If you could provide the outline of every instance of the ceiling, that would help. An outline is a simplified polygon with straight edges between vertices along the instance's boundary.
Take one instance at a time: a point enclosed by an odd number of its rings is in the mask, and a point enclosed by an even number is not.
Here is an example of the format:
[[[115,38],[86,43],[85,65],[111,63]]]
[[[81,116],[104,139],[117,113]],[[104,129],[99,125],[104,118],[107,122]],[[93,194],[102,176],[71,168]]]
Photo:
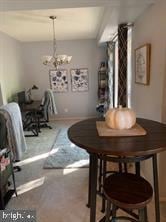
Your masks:
[[[49,0],[45,1],[41,0],[31,0],[27,1],[23,0],[21,2],[17,0],[0,0],[0,31],[5,33],[20,41],[26,42],[33,41],[45,41],[52,40],[53,31],[52,30],[52,22],[49,18],[50,15],[58,16],[55,22],[55,34],[57,40],[90,39],[97,39],[98,42],[104,42],[109,40],[113,36],[117,29],[118,24],[126,22],[133,22],[156,0],[99,0],[65,0],[55,1]]]
[[[104,9],[103,7],[90,7],[86,8],[75,8],[43,10],[19,11],[5,12],[1,13],[0,26],[0,30],[17,39],[21,41],[44,41],[52,39],[53,32],[52,25],[52,20],[49,19],[49,16],[53,15],[57,16],[55,23],[55,29],[56,39],[60,40],[83,39],[87,39],[96,38],[101,20],[103,15]]]

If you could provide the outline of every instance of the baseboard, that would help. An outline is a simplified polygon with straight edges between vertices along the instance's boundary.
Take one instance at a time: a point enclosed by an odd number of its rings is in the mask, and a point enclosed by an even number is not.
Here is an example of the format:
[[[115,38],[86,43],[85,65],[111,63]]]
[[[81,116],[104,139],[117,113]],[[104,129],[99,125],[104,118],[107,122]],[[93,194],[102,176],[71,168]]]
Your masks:
[[[89,116],[87,117],[56,117],[50,118],[52,117],[49,118],[51,122],[52,121],[57,121],[60,120],[58,121],[63,120],[82,120],[92,118],[96,118],[96,116]]]

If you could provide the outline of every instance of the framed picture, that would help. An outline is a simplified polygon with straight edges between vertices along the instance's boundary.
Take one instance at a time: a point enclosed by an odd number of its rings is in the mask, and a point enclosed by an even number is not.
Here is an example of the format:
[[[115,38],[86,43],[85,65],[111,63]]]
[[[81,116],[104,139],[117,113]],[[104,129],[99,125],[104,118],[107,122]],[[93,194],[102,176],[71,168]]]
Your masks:
[[[135,82],[139,84],[141,84],[148,85],[150,80],[150,55],[151,45],[149,44],[145,44],[145,45],[138,47],[140,48],[135,49]]]
[[[88,70],[87,68],[81,68],[79,69],[72,69],[70,70],[71,78],[71,87],[73,92],[81,92],[88,91],[89,85]]]
[[[59,70],[50,70],[49,74],[50,78],[50,85],[51,89],[55,92],[67,92],[68,90],[68,79],[67,70],[63,69]]]

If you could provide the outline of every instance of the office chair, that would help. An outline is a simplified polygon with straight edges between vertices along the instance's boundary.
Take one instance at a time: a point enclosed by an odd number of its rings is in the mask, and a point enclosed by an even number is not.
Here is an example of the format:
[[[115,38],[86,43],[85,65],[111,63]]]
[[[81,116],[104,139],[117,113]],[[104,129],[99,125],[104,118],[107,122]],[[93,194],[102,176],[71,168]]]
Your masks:
[[[40,105],[40,108],[38,112],[37,110],[36,116],[37,114],[38,123],[39,131],[41,127],[52,129],[52,127],[48,125],[49,119],[49,110],[50,102],[50,98],[47,92],[48,91],[45,91],[44,96],[44,100],[43,104]]]
[[[28,125],[33,126],[29,128],[31,129],[30,130],[34,129],[32,128],[34,126],[38,128],[38,132],[40,132],[40,128],[46,127],[50,129],[52,129],[52,127],[48,125],[49,119],[49,112],[52,116],[52,114],[57,114],[56,106],[55,103],[53,94],[51,90],[49,89],[48,89],[44,92],[44,96],[41,104],[39,108],[35,113],[33,112],[27,112],[25,116],[25,122],[30,121],[30,124]]]

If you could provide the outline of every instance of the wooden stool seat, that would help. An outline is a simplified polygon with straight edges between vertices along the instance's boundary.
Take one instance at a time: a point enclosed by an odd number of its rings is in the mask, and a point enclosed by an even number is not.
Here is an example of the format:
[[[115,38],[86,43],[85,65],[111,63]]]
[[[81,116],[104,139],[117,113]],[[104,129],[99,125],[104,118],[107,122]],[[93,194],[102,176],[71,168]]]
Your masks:
[[[104,183],[104,193],[107,199],[110,200],[113,205],[115,205],[120,208],[125,209],[140,209],[146,207],[147,204],[151,201],[153,193],[153,191],[152,187],[149,182],[148,182],[143,178],[134,174],[126,173],[118,173],[112,175],[107,178],[106,179]]]

